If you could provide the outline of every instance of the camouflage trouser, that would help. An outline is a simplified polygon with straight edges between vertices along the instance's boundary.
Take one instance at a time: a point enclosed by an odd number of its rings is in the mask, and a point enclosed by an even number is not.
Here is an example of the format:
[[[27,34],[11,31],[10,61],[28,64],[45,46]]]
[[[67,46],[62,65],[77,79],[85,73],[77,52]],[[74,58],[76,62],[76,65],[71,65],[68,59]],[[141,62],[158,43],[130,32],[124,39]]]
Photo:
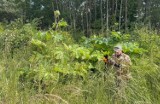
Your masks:
[[[116,76],[116,91],[114,101],[115,99],[114,103],[115,102],[114,104],[123,104],[124,101],[125,103],[126,98],[127,100],[126,96],[127,98],[125,90],[127,86],[127,83],[129,79],[128,80],[127,75],[118,75],[120,76]]]
[[[126,85],[128,81],[132,78],[130,74],[129,72],[129,74],[121,75],[117,75],[116,78],[116,86],[118,87],[122,87],[123,85],[123,88],[125,84]]]

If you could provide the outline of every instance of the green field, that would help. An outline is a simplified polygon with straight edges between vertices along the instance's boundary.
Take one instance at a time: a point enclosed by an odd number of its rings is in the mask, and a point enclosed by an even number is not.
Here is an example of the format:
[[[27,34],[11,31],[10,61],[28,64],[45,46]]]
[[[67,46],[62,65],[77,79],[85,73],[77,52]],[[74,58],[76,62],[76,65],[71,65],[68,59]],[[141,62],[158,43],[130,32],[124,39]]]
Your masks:
[[[160,104],[160,24],[160,0],[0,0],[0,104]],[[113,47],[118,44],[121,45],[124,53],[130,56],[132,64],[129,70],[131,73],[132,78],[125,83],[121,83],[122,88],[118,87],[117,88],[116,69],[109,65],[106,66],[103,60],[104,56],[108,55],[110,60],[114,52]]]

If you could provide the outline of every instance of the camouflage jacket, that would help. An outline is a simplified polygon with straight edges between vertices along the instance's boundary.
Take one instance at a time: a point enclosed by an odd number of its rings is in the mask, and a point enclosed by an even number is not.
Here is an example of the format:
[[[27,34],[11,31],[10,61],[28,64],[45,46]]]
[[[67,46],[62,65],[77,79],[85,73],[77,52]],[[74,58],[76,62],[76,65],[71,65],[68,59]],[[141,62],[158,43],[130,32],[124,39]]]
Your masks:
[[[117,71],[117,75],[124,75],[129,74],[129,69],[131,65],[131,61],[129,56],[123,53],[122,54],[122,55],[118,57],[114,54],[112,55],[111,62],[113,66]],[[120,66],[118,67],[116,67],[115,64],[118,65]]]

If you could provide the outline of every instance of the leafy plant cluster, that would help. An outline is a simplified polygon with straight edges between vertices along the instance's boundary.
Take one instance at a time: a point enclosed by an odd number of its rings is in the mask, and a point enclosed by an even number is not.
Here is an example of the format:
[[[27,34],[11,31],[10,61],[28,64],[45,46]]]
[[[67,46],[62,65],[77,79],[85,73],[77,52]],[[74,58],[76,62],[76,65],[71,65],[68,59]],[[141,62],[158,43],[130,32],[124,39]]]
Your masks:
[[[0,33],[2,34],[0,39],[3,40],[4,48],[2,45],[1,48],[3,48],[8,49],[8,53],[10,53],[13,57],[15,52],[19,52],[20,48],[28,47],[29,52],[27,52],[28,57],[26,61],[30,66],[25,66],[25,68],[20,68],[23,78],[28,80],[33,80],[37,81],[46,80],[48,81],[54,77],[55,80],[59,80],[59,74],[70,75],[76,76],[77,75],[84,77],[88,72],[89,70],[93,68],[97,70],[102,70],[97,68],[96,67],[97,63],[102,60],[104,54],[109,54],[110,56],[113,52],[113,49],[114,45],[121,43],[124,48],[124,52],[126,52],[136,54],[141,54],[145,51],[144,50],[143,48],[139,48],[139,44],[134,42],[129,42],[127,41],[130,36],[129,34],[122,34],[119,32],[111,32],[109,37],[107,38],[99,36],[94,36],[90,38],[85,38],[85,37],[81,39],[81,44],[79,44],[75,43],[73,39],[69,33],[68,32],[60,31],[55,31],[51,29],[47,31],[38,31],[35,27],[31,27],[32,24],[30,23],[24,25],[23,26],[22,21],[18,20],[17,21],[12,23],[13,24],[8,25],[9,29],[2,30],[4,31]],[[123,42],[122,41],[122,40],[127,40]],[[38,75],[40,77],[35,77]],[[19,25],[16,24],[21,24]]]
[[[123,49],[124,52],[130,54],[142,54],[146,52],[148,50],[146,50],[147,48],[140,47],[140,44],[138,42],[134,41],[132,41],[131,36],[130,34],[121,34],[123,33],[112,31],[114,32],[110,32],[110,34],[108,38],[100,36],[95,36],[95,35],[90,38],[82,38],[83,44],[86,47],[92,47],[93,51],[95,50],[99,50],[105,52],[103,53],[109,54],[113,53],[113,47],[117,45],[121,45]]]
[[[5,99],[9,99],[10,103],[15,103],[25,101],[29,103],[31,102],[45,103],[51,101],[50,103],[57,102],[67,103],[67,101],[73,103],[100,103],[106,104],[106,102],[113,104],[116,89],[115,84],[114,70],[108,69],[104,70],[105,67],[102,59],[105,54],[111,55],[113,52],[113,47],[118,44],[122,44],[124,52],[130,55],[133,63],[131,70],[133,78],[127,86],[126,94],[124,95],[125,99],[124,100],[127,104],[132,103],[155,103],[160,101],[159,92],[160,94],[159,83],[160,79],[159,74],[159,63],[160,56],[159,49],[159,41],[160,37],[153,31],[148,31],[144,28],[137,30],[129,34],[123,34],[119,32],[111,31],[107,37],[99,36],[95,35],[89,38],[83,37],[77,43],[73,38],[69,32],[57,30],[50,29],[46,31],[38,30],[36,27],[36,22],[23,24],[23,21],[18,20],[9,25],[0,25],[0,39],[1,45],[0,47],[1,51],[0,72],[2,76],[0,79],[1,86],[0,87],[0,100],[5,102]],[[97,71],[97,72],[90,73],[93,69]],[[146,95],[143,95],[145,91]]]

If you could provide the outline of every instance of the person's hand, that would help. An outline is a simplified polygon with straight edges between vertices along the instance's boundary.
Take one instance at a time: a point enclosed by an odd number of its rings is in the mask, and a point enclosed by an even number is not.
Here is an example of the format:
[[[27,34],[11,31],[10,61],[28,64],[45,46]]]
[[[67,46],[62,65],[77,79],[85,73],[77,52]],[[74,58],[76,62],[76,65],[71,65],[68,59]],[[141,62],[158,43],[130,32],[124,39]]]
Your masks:
[[[122,67],[121,66],[120,64],[116,64],[115,62],[114,66],[118,68]]]
[[[106,64],[108,61],[108,59],[104,57],[103,60]]]

